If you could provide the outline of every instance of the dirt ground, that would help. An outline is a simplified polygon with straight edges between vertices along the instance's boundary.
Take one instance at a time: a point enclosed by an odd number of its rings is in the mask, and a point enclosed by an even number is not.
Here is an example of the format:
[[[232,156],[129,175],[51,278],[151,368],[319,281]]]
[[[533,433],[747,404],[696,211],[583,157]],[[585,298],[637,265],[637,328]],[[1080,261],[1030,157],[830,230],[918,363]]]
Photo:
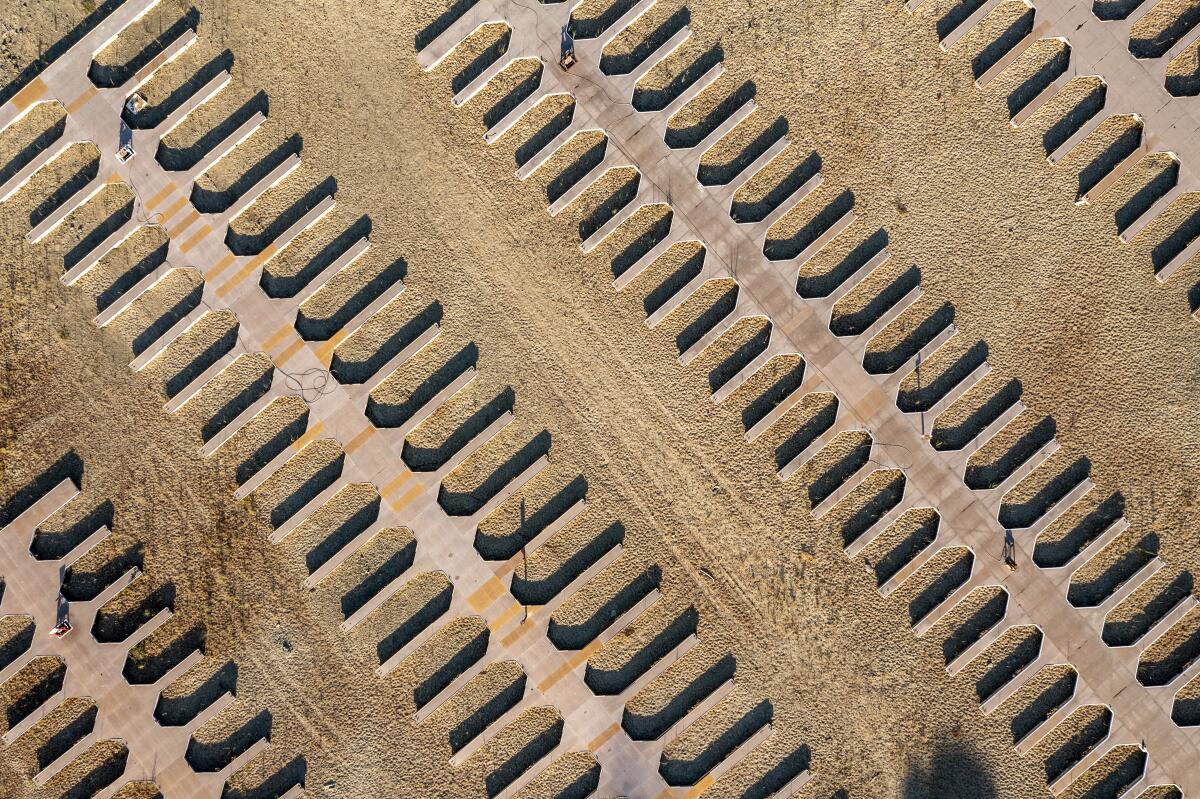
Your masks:
[[[0,81],[6,84],[29,65],[42,57],[68,31],[85,19],[96,6],[95,2],[74,2],[70,0],[48,3],[25,0],[6,3],[0,11]]]
[[[299,10],[290,2],[200,3],[202,31],[236,53],[236,78],[269,93],[272,118],[303,134],[305,169],[338,177],[338,206],[373,216],[373,235],[410,262],[406,283],[445,304],[445,325],[480,345],[480,372],[499,376],[516,390],[519,418],[554,431],[554,461],[579,468],[590,480],[589,501],[626,522],[626,547],[663,566],[664,592],[686,592],[702,612],[701,638],[728,646],[737,656],[739,684],[773,700],[777,730],[813,748],[813,797],[1029,797],[1047,795],[1041,761],[1016,755],[1005,719],[981,716],[970,681],[946,676],[938,641],[913,638],[903,604],[878,597],[871,574],[844,557],[835,534],[812,520],[803,502],[744,441],[737,415],[713,407],[703,373],[679,367],[673,340],[645,328],[639,301],[614,295],[605,248],[584,257],[571,220],[549,220],[539,189],[514,180],[511,145],[485,146],[476,117],[453,108],[448,75],[418,71],[412,38],[442,7],[331,0]],[[1147,247],[1119,243],[1106,204],[1075,205],[1076,176],[1047,164],[1036,135],[1010,127],[1003,96],[975,87],[966,62],[938,49],[931,23],[892,4],[856,0],[809,3],[699,1],[689,4],[696,37],[723,45],[727,72],[757,84],[760,107],[788,116],[791,139],[820,151],[827,183],[853,189],[862,227],[887,226],[894,259],[920,265],[925,291],[955,303],[958,328],[988,341],[994,367],[1023,381],[1026,405],[1055,416],[1063,449],[1090,457],[1097,484],[1124,493],[1130,523],[1161,534],[1164,558],[1177,567],[1197,567],[1197,332],[1185,299],[1198,267],[1190,263],[1165,287],[1154,281]],[[161,412],[162,400],[128,370],[124,345],[96,331],[85,302],[57,281],[58,268],[21,240],[15,219],[3,220],[0,350],[0,494],[7,496],[36,468],[72,446],[87,463],[88,490],[114,499],[118,534],[146,545],[146,571],[177,584],[176,615],[206,625],[209,657],[238,661],[238,700],[273,713],[272,749],[307,758],[306,794],[316,797],[484,795],[480,776],[447,768],[447,742],[413,725],[402,678],[377,680],[372,645],[339,636],[337,611],[302,590],[303,566],[269,546],[267,521],[232,499],[231,469],[199,459],[192,434]],[[32,55],[27,41],[47,17],[20,12],[4,23],[15,31],[0,82]],[[40,794],[0,756],[0,793],[18,798]],[[65,20],[78,6],[60,1]]]

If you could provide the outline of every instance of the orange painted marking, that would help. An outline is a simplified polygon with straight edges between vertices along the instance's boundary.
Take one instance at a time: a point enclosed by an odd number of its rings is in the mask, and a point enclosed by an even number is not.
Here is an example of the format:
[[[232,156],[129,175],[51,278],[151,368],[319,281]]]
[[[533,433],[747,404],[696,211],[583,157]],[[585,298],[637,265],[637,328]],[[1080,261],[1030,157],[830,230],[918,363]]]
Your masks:
[[[505,593],[505,586],[498,578],[493,577],[488,580],[468,598],[468,604],[476,613],[480,613],[488,607],[497,599]]]
[[[223,272],[236,261],[235,257],[230,253],[228,253],[215,263],[206,275],[206,280],[213,280]]]
[[[98,94],[98,90],[91,86],[68,104],[66,108],[68,114],[73,114]]]
[[[528,617],[524,619],[520,625],[502,639],[501,643],[503,647],[510,647],[531,630],[538,626],[536,621],[537,613],[542,606],[530,606]]]
[[[586,745],[588,750],[594,753],[600,748],[604,746],[620,729],[619,724],[614,723]]]
[[[368,441],[376,432],[376,428],[372,425],[368,425],[344,446],[344,452],[348,455],[350,455]]]
[[[599,650],[601,644],[598,640],[594,641],[572,656],[541,683],[537,689],[545,695],[558,682],[584,662],[595,652]]]
[[[269,352],[279,345],[286,341],[292,330],[292,326],[285,323],[267,339],[262,343],[262,350]]]
[[[278,248],[274,244],[265,246],[263,251],[253,258],[251,262],[258,266],[263,264],[278,252]]]
[[[193,208],[189,213],[184,216],[178,223],[168,230],[168,235],[173,238],[177,236],[186,230],[200,218],[200,213]],[[186,204],[187,198],[180,198]]]
[[[304,343],[302,339],[297,338],[292,344],[282,351],[275,361],[276,366],[283,366],[289,360],[303,347]]]
[[[145,206],[148,211],[152,210],[169,197],[176,187],[174,184],[168,184],[146,202]]]
[[[393,493],[412,478],[413,472],[405,468],[401,473],[384,487],[380,492],[383,497],[390,499],[391,494]]]
[[[515,603],[488,625],[491,632],[496,633],[523,610],[523,606]]]
[[[41,98],[48,92],[48,87],[44,81],[40,77],[34,79],[30,84],[16,94],[12,99],[14,106],[19,110],[23,110],[28,107]]]
[[[181,196],[169,205],[162,213],[163,221],[171,218],[183,208],[188,202],[187,196]],[[170,232],[169,235],[175,235],[175,232]]]
[[[325,367],[329,367],[333,353],[337,346],[348,337],[344,330],[339,330],[335,335],[325,342],[315,348],[315,353],[318,359]]]
[[[117,173],[113,171],[106,180],[106,184],[123,184],[124,182],[122,177]]]
[[[252,258],[224,284],[216,290],[217,296],[222,298],[253,273],[278,250],[270,244],[258,255]]]
[[[212,232],[212,227],[206,223],[197,232],[194,236],[189,239],[180,247],[181,251],[185,253],[191,250],[205,238],[208,234]]]
[[[253,266],[249,265],[236,273],[225,283],[220,286],[216,291],[217,297],[223,297],[229,293],[246,279],[254,270]]]
[[[299,450],[303,449],[306,445],[320,436],[324,429],[324,425],[322,421],[317,421],[300,437],[291,445],[294,449]]]
[[[417,482],[403,495],[389,506],[394,512],[398,512],[411,503],[424,489],[424,485],[419,482]]]

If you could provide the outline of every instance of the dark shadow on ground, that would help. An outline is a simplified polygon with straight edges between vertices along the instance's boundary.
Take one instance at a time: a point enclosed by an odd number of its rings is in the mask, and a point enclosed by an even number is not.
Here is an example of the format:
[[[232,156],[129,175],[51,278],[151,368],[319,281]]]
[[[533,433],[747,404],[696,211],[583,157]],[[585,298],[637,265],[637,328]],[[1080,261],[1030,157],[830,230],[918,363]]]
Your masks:
[[[903,784],[901,794],[902,799],[992,799],[998,795],[993,778],[979,753],[970,745],[955,739],[938,743],[926,759],[910,762]]]

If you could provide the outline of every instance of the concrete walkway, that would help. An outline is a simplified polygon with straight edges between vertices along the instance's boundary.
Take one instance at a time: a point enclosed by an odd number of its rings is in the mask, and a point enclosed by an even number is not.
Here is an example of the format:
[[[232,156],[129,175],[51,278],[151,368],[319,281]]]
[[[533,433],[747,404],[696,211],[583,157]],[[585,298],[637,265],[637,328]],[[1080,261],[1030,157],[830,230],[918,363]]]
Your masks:
[[[33,777],[39,788],[101,740],[119,739],[129,751],[123,775],[94,795],[104,799],[132,780],[153,780],[167,799],[218,799],[229,776],[259,754],[268,744],[262,738],[218,772],[198,773],[184,759],[191,734],[235,700],[228,692],[184,726],[163,727],[153,715],[161,691],[203,658],[199,650],[192,653],[152,684],[136,685],[127,682],[122,673],[129,651],[170,618],[170,609],[161,610],[122,643],[101,643],[91,635],[96,616],[105,603],[142,577],[135,569],[117,579],[92,601],[70,603],[71,632],[59,639],[47,634],[59,619],[59,588],[66,569],[110,534],[104,526],[60,560],[36,560],[29,551],[37,526],[79,493],[71,480],[64,480],[0,532],[0,570],[4,575],[3,612],[30,616],[34,625],[31,647],[0,672],[0,682],[6,681],[36,658],[56,657],[67,665],[62,688],[4,734],[3,743],[10,746],[68,698],[85,697],[97,704],[97,715],[92,730]],[[298,788],[286,794],[291,799],[300,795]]]
[[[849,339],[835,337],[828,328],[830,306],[851,284],[823,302],[802,303],[795,295],[795,270],[854,219],[851,210],[793,262],[767,262],[761,253],[768,229],[820,183],[816,177],[759,224],[737,225],[727,211],[735,189],[787,146],[778,143],[728,186],[701,188],[695,174],[702,152],[750,113],[752,101],[697,147],[671,151],[663,140],[669,117],[721,74],[717,64],[662,113],[638,114],[628,102],[636,79],[687,37],[682,31],[629,76],[609,79],[597,66],[602,45],[653,4],[638,4],[598,40],[578,42],[580,63],[568,74],[556,67],[559,29],[565,20],[565,6],[526,6],[519,3],[479,3],[418,56],[423,66],[432,67],[460,40],[485,21],[506,19],[514,30],[509,52],[455,99],[464,100],[516,57],[540,57],[545,65],[539,90],[487,133],[493,142],[544,96],[568,92],[576,98],[576,114],[566,135],[588,128],[604,130],[611,142],[604,163],[549,210],[562,210],[608,168],[629,163],[643,173],[637,199],[582,245],[588,252],[647,202],[668,202],[675,212],[668,238],[620,278],[619,289],[674,241],[703,240],[709,254],[701,278],[735,276],[742,288],[735,314],[682,357],[686,363],[741,315],[764,314],[775,328],[769,353],[801,352],[813,376],[798,393],[823,388],[839,395],[844,416],[814,450],[841,429],[867,429],[874,437],[873,462],[896,465],[895,451],[908,452],[901,466],[908,479],[905,502],[855,543],[864,545],[904,509],[930,505],[943,516],[938,547],[964,543],[977,553],[972,579],[918,626],[921,634],[976,585],[1003,584],[1010,594],[1007,617],[967,656],[973,656],[1011,624],[1036,623],[1046,632],[1039,663],[1071,662],[1081,674],[1075,698],[1067,710],[1081,703],[1106,703],[1115,711],[1109,739],[1052,787],[1062,790],[1111,745],[1144,742],[1150,754],[1146,774],[1136,787],[1171,781],[1194,791],[1196,738],[1169,721],[1172,696],[1194,669],[1166,688],[1146,689],[1135,680],[1137,657],[1149,636],[1134,650],[1107,648],[1097,636],[1097,614],[1075,610],[1064,599],[1069,571],[1050,572],[1028,566],[1011,575],[992,557],[1004,535],[995,517],[999,492],[987,500],[962,483],[963,454],[938,454],[925,442],[922,417],[900,413],[893,399],[906,367],[887,375],[869,376],[860,365],[867,340],[920,296],[914,291],[866,333]],[[478,520],[540,467],[521,476],[476,517],[450,519],[435,503],[440,478],[509,422],[503,418],[437,473],[417,476],[398,464],[406,428],[378,431],[362,415],[370,386],[334,386],[311,404],[308,439],[333,436],[348,454],[340,480],[295,516],[289,530],[347,482],[370,481],[381,487],[385,507],[375,528],[401,523],[418,532],[418,560],[410,574],[439,568],[450,576],[455,586],[452,614],[477,613],[493,628],[488,658],[516,656],[531,678],[519,709],[546,702],[562,710],[567,722],[560,747],[507,790],[512,794],[558,752],[590,748],[603,765],[601,793],[656,797],[665,789],[656,769],[661,743],[646,748],[614,733],[625,700],[643,681],[618,697],[594,697],[579,678],[586,657],[648,605],[636,606],[590,647],[575,654],[554,649],[544,635],[548,609],[537,610],[526,623],[501,579],[512,566],[461,557]],[[232,308],[239,316],[241,341],[252,351],[266,349],[293,374],[327,367],[333,346],[391,298],[385,296],[357,316],[331,343],[302,341],[293,328],[297,306],[313,289],[289,300],[271,300],[255,285],[264,262],[332,208],[330,197],[257,256],[233,256],[223,244],[227,223],[300,163],[286,162],[223,215],[201,215],[186,204],[193,179],[262,122],[253,118],[188,173],[165,173],[151,157],[160,137],[191,109],[225,87],[221,76],[155,130],[133,133],[138,156],[123,165],[116,161],[117,120],[123,99],[162,62],[151,64],[120,90],[96,90],[85,77],[92,51],[152,4],[129,2],[0,111],[0,127],[37,100],[56,98],[69,110],[67,138],[96,141],[103,156],[98,182],[115,175],[136,189],[140,218],[153,218],[171,233],[168,264],[194,263],[205,274],[204,304]],[[1019,558],[1026,562],[1036,533],[1071,503],[1065,499],[1018,541]],[[91,191],[89,187],[33,232],[32,239],[45,234]],[[165,265],[105,312],[110,318],[159,276]],[[116,235],[69,273],[68,281],[84,271],[115,243]],[[858,482],[857,477],[815,509],[819,515],[844,497]],[[133,365],[141,365],[195,317],[183,321]],[[565,137],[561,137],[518,173],[527,176]],[[277,370],[270,397],[289,391]],[[734,768],[746,752],[738,752],[718,768]],[[401,658],[433,634],[433,628],[400,653]],[[1032,734],[1038,740],[1057,723],[1061,715]],[[262,471],[259,482],[288,458],[283,456]],[[379,373],[385,375],[409,353],[402,353]],[[778,796],[802,788],[804,774]],[[586,574],[556,601],[562,601],[590,576]],[[948,331],[929,345],[927,353],[954,333]],[[345,263],[318,277],[318,286]]]
[[[513,420],[510,413],[479,435],[437,472],[415,475],[400,460],[405,435],[439,405],[470,382],[472,371],[402,428],[377,429],[363,417],[368,393],[383,377],[438,334],[436,327],[381,369],[376,379],[362,385],[329,384],[330,390],[310,395],[308,433],[289,450],[261,469],[237,494],[246,496],[310,441],[330,437],[342,443],[346,457],[340,478],[275,531],[274,540],[286,547],[289,534],[347,483],[373,482],[384,498],[379,519],[308,580],[314,586],[381,528],[404,525],[418,533],[415,565],[342,626],[349,632],[415,575],[434,570],[445,573],[455,586],[450,611],[378,669],[382,679],[454,617],[479,614],[491,628],[488,654],[416,715],[422,721],[487,664],[506,657],[518,660],[530,678],[521,701],[451,761],[458,766],[525,708],[540,704],[557,706],[567,722],[559,745],[500,794],[510,798],[563,752],[592,750],[602,766],[599,794],[638,797],[693,796],[741,762],[764,738],[763,731],[726,759],[695,788],[668,789],[657,771],[662,748],[709,706],[698,707],[659,742],[634,742],[617,733],[626,700],[696,643],[683,643],[618,696],[595,697],[581,679],[587,658],[658,600],[656,591],[611,624],[601,636],[581,651],[559,651],[546,636],[549,614],[622,552],[620,546],[582,575],[549,605],[531,609],[528,620],[503,583],[516,561],[489,563],[469,554],[477,522],[546,465],[545,458],[517,478],[475,516],[449,518],[436,502],[441,479]],[[33,103],[55,98],[69,110],[65,140],[93,140],[102,152],[99,176],[29,234],[31,242],[44,236],[102,182],[116,177],[132,187],[138,198],[134,219],[63,276],[70,284],[146,220],[164,226],[171,238],[167,261],[96,318],[100,325],[113,318],[175,264],[197,265],[206,278],[202,304],[132,362],[135,369],[147,363],[208,308],[229,307],[240,317],[239,341],[249,351],[266,350],[293,375],[325,371],[334,347],[403,289],[401,284],[357,315],[329,342],[307,342],[295,333],[297,307],[331,277],[369,249],[364,239],[293,298],[272,301],[257,285],[263,264],[334,207],[331,197],[282,234],[259,256],[234,256],[223,242],[229,222],[300,165],[298,156],[286,161],[222,214],[199,214],[187,202],[194,179],[253,132],[263,118],[252,118],[188,172],[165,172],[152,156],[160,138],[191,111],[226,87],[228,76],[218,76],[155,129],[133,131],[136,156],[122,165],[116,158],[119,113],[126,98],[172,53],[191,43],[187,36],[118,89],[98,91],[86,77],[92,53],[126,24],[154,6],[145,0],[131,0],[0,111],[0,129]],[[269,392],[204,448],[210,455],[273,398],[296,391],[278,368]],[[230,353],[167,405],[174,409],[234,358]],[[805,771],[776,795],[785,799],[809,780]],[[42,158],[4,187],[9,194],[43,162]]]
[[[671,150],[663,139],[670,115],[714,81],[722,70],[715,65],[661,113],[638,113],[630,103],[636,79],[683,42],[687,32],[678,33],[627,76],[610,78],[597,67],[603,46],[654,3],[641,1],[597,39],[575,43],[581,61],[567,73],[557,67],[559,31],[566,20],[566,8],[484,0],[471,9],[417,57],[423,67],[433,70],[458,42],[487,21],[506,21],[513,30],[508,52],[475,82],[486,81],[516,59],[538,57],[545,63],[540,87],[513,114],[522,113],[550,94],[571,94],[577,103],[569,132],[595,128],[609,135],[610,148],[604,164],[572,188],[572,200],[607,168],[629,164],[643,174],[637,198],[618,214],[617,225],[643,205],[665,201],[674,209],[673,226],[666,240],[616,281],[620,289],[674,241],[701,240],[709,251],[704,272],[692,287],[709,277],[736,277],[742,288],[736,311],[696,351],[740,317],[764,314],[775,324],[771,352],[800,352],[817,376],[797,393],[820,388],[836,392],[851,417],[821,439],[823,443],[841,429],[869,429],[875,442],[870,460],[902,469],[908,479],[904,502],[856,543],[856,553],[905,508],[926,506],[936,508],[943,518],[937,544],[968,546],[976,555],[971,579],[917,626],[920,635],[977,586],[1002,584],[1010,595],[1006,619],[963,656],[968,660],[1012,625],[1035,624],[1045,632],[1040,659],[1003,690],[1009,696],[1044,663],[1070,662],[1080,674],[1072,702],[1020,744],[1026,752],[1073,709],[1085,703],[1111,706],[1115,717],[1107,740],[1051,786],[1060,793],[1111,747],[1120,744],[1144,745],[1149,753],[1147,771],[1131,790],[1132,796],[1148,785],[1174,782],[1186,791],[1200,790],[1200,772],[1193,767],[1200,745],[1196,730],[1178,728],[1169,717],[1175,692],[1200,671],[1197,663],[1164,688],[1145,688],[1135,678],[1139,654],[1192,605],[1180,605],[1133,648],[1106,647],[1098,635],[1105,614],[1156,570],[1145,569],[1098,609],[1078,610],[1065,600],[1070,573],[1120,532],[1117,525],[1065,569],[1043,570],[1029,565],[1010,574],[997,557],[1005,534],[996,517],[1004,492],[1054,450],[1049,446],[989,497],[970,491],[962,481],[966,458],[1020,410],[1019,406],[979,436],[965,452],[942,454],[928,446],[922,415],[900,413],[895,402],[899,381],[912,370],[913,361],[891,374],[869,375],[860,365],[869,339],[920,295],[918,290],[901,300],[886,317],[856,338],[836,338],[827,327],[833,302],[883,261],[873,261],[831,297],[811,302],[798,299],[794,283],[799,266],[850,224],[852,210],[792,262],[769,262],[762,255],[767,230],[819,182],[811,180],[762,223],[737,225],[727,212],[733,192],[770,159],[770,151],[728,185],[706,189],[697,182],[696,169],[704,150],[734,125],[725,123],[695,149]],[[1017,538],[1018,560],[1028,564],[1036,536],[1092,486],[1086,481]],[[984,375],[986,368],[975,373],[928,415],[934,417]],[[484,136],[490,142],[515,120],[505,118]],[[823,507],[848,493],[868,473],[865,469]],[[900,578],[937,553],[931,546]],[[926,356],[947,338],[945,334],[925,349]],[[557,141],[533,159],[541,164]],[[598,235],[582,244],[585,251],[595,246]],[[950,667],[955,672],[964,665],[962,657]],[[567,203],[550,206],[553,215]],[[734,124],[745,112],[734,112]]]
[[[1200,189],[1200,97],[1172,96],[1164,86],[1168,64],[1200,38],[1200,26],[1194,27],[1160,58],[1136,59],[1129,50],[1130,29],[1159,3],[1145,0],[1123,20],[1101,20],[1093,13],[1091,0],[1040,0],[1035,3],[1035,29],[1018,50],[1041,38],[1060,37],[1070,43],[1070,61],[1065,75],[1056,84],[1056,90],[1075,75],[1098,75],[1105,80],[1107,88],[1104,108],[1051,159],[1093,131],[1111,115],[1136,114],[1146,125],[1139,151],[1116,168],[1119,175],[1146,152],[1173,152],[1180,162],[1177,183],[1145,213],[1121,233],[1127,242],[1167,210],[1182,194]],[[996,6],[1000,0],[989,0],[947,36],[943,46],[950,47]],[[1200,250],[1198,239],[1156,273],[1159,281],[1167,280]],[[909,4],[909,10],[920,13],[923,0]]]

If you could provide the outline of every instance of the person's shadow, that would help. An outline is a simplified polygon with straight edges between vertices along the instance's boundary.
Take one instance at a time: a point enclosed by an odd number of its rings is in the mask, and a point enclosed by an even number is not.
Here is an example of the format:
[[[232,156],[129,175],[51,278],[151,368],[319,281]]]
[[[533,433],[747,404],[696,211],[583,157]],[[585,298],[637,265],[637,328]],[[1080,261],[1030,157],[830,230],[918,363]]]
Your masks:
[[[65,565],[60,565],[59,572],[59,588],[56,600],[56,626],[61,626],[65,623],[69,624],[69,602],[62,592],[62,587],[64,583],[66,567]]]
[[[517,529],[521,532],[523,539],[526,520],[526,511],[525,498],[521,497],[519,505],[519,513],[520,521]],[[528,575],[526,548],[524,541],[522,541],[521,548],[522,562],[524,571],[523,578],[527,579]],[[529,607],[527,604],[523,606],[523,612],[522,623],[528,620],[529,614]]]

